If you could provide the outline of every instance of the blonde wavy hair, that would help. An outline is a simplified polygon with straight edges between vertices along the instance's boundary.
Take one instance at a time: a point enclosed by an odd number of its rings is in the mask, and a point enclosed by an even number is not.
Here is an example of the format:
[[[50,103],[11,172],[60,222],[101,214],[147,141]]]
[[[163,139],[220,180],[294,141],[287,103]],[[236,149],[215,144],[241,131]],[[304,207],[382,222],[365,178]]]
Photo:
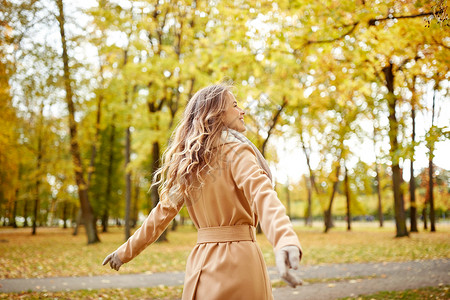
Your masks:
[[[167,149],[163,154],[162,165],[154,174],[152,186],[159,185],[159,190],[162,201],[169,200],[173,203],[177,204],[182,200],[188,202],[193,190],[202,186],[204,182],[204,177],[212,168],[212,162],[216,154],[220,153],[220,149],[221,145],[220,141],[222,132],[225,127],[222,116],[226,109],[227,99],[231,93],[232,85],[228,83],[222,83],[209,86],[200,90],[191,98],[186,107],[182,118],[172,136]]]

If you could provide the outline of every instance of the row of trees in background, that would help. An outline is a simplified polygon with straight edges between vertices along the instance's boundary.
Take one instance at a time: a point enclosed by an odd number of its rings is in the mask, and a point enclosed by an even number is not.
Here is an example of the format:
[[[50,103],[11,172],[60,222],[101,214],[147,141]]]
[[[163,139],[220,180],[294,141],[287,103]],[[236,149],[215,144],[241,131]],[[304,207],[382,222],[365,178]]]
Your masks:
[[[18,216],[25,218],[32,216],[34,234],[38,225],[58,219],[76,219],[86,227],[89,244],[99,241],[95,223],[100,219],[106,232],[109,219],[124,219],[126,239],[141,210],[150,211],[159,201],[157,186],[148,193],[152,174],[159,166],[159,159],[187,102],[197,89],[225,78],[232,78],[236,84],[236,95],[247,111],[248,134],[268,160],[277,163],[277,150],[273,138],[287,137],[298,141],[296,150],[304,154],[308,168],[305,180],[305,219],[310,225],[314,202],[319,203],[324,217],[325,232],[331,228],[334,199],[339,191],[346,196],[348,211],[347,220],[351,220],[350,208],[358,204],[358,194],[377,195],[380,223],[383,215],[382,197],[392,200],[398,236],[408,236],[405,211],[405,197],[409,196],[411,231],[417,231],[417,208],[414,154],[418,147],[427,147],[429,160],[426,203],[422,207],[429,206],[431,230],[435,230],[434,177],[433,152],[438,142],[449,138],[447,115],[441,109],[448,104],[448,87],[450,42],[445,29],[448,23],[444,1],[385,1],[381,3],[364,1],[207,1],[122,1],[100,0],[83,9],[68,5],[62,0],[5,1],[1,14],[0,81],[2,128],[0,135],[0,194],[1,216],[13,226]],[[404,188],[402,169],[411,169],[409,190]],[[372,151],[374,164],[361,161],[361,151]],[[444,185],[448,195],[448,177]]]
[[[341,175],[343,180],[337,184],[335,198],[333,202],[333,213],[332,226],[334,226],[333,220],[341,220],[347,222],[347,228],[351,229],[353,220],[377,222],[380,227],[385,227],[385,220],[392,220],[395,216],[394,211],[391,179],[384,168],[380,171],[381,178],[381,205],[382,211],[380,216],[376,181],[372,179],[359,183],[361,178],[353,174],[347,176],[347,183],[345,179],[345,173]],[[287,213],[291,218],[304,220],[304,226],[311,226],[313,220],[323,222],[323,209],[329,198],[322,197],[317,201],[313,201],[311,206],[307,206],[308,193],[307,186],[309,178],[305,176],[298,181],[287,183],[278,183],[276,187],[279,197],[287,209]],[[429,229],[428,176],[428,167],[416,177],[416,230]],[[448,172],[442,169],[435,169],[434,197],[436,204],[435,210],[436,216],[444,219],[448,217]],[[411,216],[411,208],[408,195],[406,195],[405,213],[409,224],[410,231],[412,231]],[[402,191],[407,191],[409,187],[409,182],[403,182]],[[311,218],[306,218],[309,209],[311,209]],[[367,187],[356,187],[356,182]],[[351,186],[347,194],[347,184]],[[417,220],[421,221],[420,227]],[[361,165],[356,168],[364,167]]]

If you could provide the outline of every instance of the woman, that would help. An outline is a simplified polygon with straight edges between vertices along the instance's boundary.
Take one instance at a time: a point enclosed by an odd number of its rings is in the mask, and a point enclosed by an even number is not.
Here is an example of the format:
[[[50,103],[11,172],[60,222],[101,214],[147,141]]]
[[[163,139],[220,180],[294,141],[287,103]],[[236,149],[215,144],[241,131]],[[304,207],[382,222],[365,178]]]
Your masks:
[[[255,227],[259,221],[263,231],[274,247],[277,266],[281,276],[292,288],[302,283],[288,269],[297,269],[301,258],[301,246],[282,205],[272,187],[271,174],[266,162],[257,149],[242,133],[246,130],[243,117],[245,113],[238,106],[230,86],[219,84],[207,87],[198,91],[188,103],[181,121],[165,154],[161,169],[155,175],[155,179],[159,177],[161,200],[151,212],[142,225],[127,242],[105,258],[103,265],[110,263],[111,268],[118,270],[122,264],[128,262],[140,253],[143,249],[156,240],[185,203],[192,220],[198,230],[198,241],[187,261],[183,295],[183,299],[273,299],[270,281],[260,248],[255,241]]]

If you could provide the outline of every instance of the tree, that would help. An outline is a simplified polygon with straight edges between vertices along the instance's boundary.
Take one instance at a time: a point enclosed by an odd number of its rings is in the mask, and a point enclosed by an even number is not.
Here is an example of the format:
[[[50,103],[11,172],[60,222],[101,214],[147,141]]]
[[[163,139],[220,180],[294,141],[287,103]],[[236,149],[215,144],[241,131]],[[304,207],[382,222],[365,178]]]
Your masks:
[[[381,188],[381,180],[380,176],[378,158],[376,154],[375,157],[375,171],[376,175],[375,179],[376,183],[376,191],[378,203],[377,209],[378,207],[378,212],[379,228],[383,227],[384,218],[383,213],[382,197]],[[373,137],[374,153],[376,153],[376,147],[377,131],[377,127],[374,123]]]
[[[436,229],[435,206],[434,191],[434,170],[433,172],[434,167],[433,163],[434,153],[434,145],[437,140],[442,134],[438,131],[442,131],[435,125],[435,107],[436,93],[437,83],[434,90],[432,103],[431,114],[431,126],[427,134],[427,146],[429,150],[428,157],[429,157],[428,172],[428,190],[427,188],[428,196],[428,201],[430,208],[429,214],[430,220],[430,231],[435,233]]]
[[[410,232],[418,232],[417,225],[417,213],[416,190],[416,181],[414,173],[414,150],[416,135],[416,127],[415,120],[417,96],[416,93],[416,76],[413,76],[412,81],[409,87],[412,92],[411,105],[411,110],[412,130],[411,137],[412,145],[410,163],[410,182],[409,186],[410,200]]]
[[[387,66],[382,69],[382,71],[385,77],[385,83],[388,90],[387,99],[389,110],[389,138],[391,147],[390,152],[392,164],[392,177],[394,197],[395,216],[397,232],[396,236],[399,237],[408,236],[408,232],[406,226],[406,216],[404,208],[404,201],[400,191],[401,177],[401,172],[399,162],[400,158],[399,153],[398,130],[398,123],[396,115],[397,103],[397,98],[394,92],[394,73],[393,69],[394,65],[391,61]]]
[[[414,187],[417,165],[414,161],[414,147],[420,144],[433,148],[446,133],[436,117],[426,137],[421,136],[415,117],[432,112],[432,105],[424,104],[428,86],[435,85],[438,95],[445,95],[445,84],[436,84],[448,79],[449,49],[447,33],[443,28],[445,14],[441,2],[385,1],[370,4],[365,1],[319,2],[309,1],[260,1],[259,5],[247,0],[238,2],[166,1],[149,2],[101,0],[86,11],[74,10],[61,21],[55,22],[51,7],[40,1],[5,2],[0,17],[1,36],[0,59],[1,88],[4,131],[0,133],[0,212],[5,224],[16,216],[30,217],[33,210],[35,229],[44,218],[55,221],[58,216],[66,222],[78,207],[73,201],[86,185],[88,201],[91,205],[93,220],[102,217],[103,229],[107,231],[108,218],[126,219],[125,237],[129,236],[137,210],[149,210],[159,202],[158,187],[146,194],[148,201],[138,201],[140,195],[150,187],[152,174],[159,166],[160,158],[184,107],[197,89],[227,77],[235,82],[237,99],[247,110],[248,135],[259,147],[269,161],[277,164],[275,138],[295,138],[306,159],[307,186],[305,192],[308,202],[305,212],[305,223],[311,222],[313,204],[320,203],[327,218],[331,219],[336,195],[347,193],[349,219],[358,211],[358,195],[378,194],[378,219],[383,226],[383,212],[392,206],[383,200],[393,193],[395,203],[409,199],[406,190],[402,188],[402,170],[411,169],[410,193],[411,228],[413,232],[415,202],[419,205],[424,189],[421,185]],[[65,50],[46,40],[35,38],[56,27],[65,29]],[[360,151],[349,151],[372,140],[376,155],[364,163]],[[431,186],[428,191],[438,207],[441,193],[437,193],[437,173],[431,170]],[[71,17],[86,13],[92,22],[72,27]],[[63,123],[69,117],[70,138]],[[63,98],[69,110],[59,108]],[[87,48],[92,57],[81,57]],[[68,173],[73,166],[76,179]]]
[[[346,212],[347,226],[347,230],[350,231],[351,229],[351,198],[350,193],[351,195],[349,180],[348,171],[346,166],[344,166],[344,171],[345,175],[344,182],[345,186],[346,204]]]
[[[332,220],[332,207],[334,198],[336,194],[338,182],[339,182],[339,178],[341,167],[340,156],[338,156],[338,160],[336,162],[334,167],[335,169],[335,174],[333,174],[332,181],[332,189],[330,194],[327,208],[324,212],[324,230],[325,234],[327,232],[334,226]]]
[[[37,173],[35,187],[36,191],[35,192],[35,197],[33,213],[32,231],[32,235],[36,234],[37,221],[38,217],[40,194],[41,176],[41,167],[43,152],[42,142],[43,139],[41,131],[43,119],[43,113],[44,103],[42,102],[40,106],[39,119],[37,127],[38,133],[37,149],[36,170]]]
[[[14,128],[18,121],[15,114],[15,111],[11,104],[9,80],[9,75],[11,70],[8,70],[8,66],[4,63],[4,53],[0,50],[0,100],[0,109],[2,112],[2,129],[0,133],[0,207],[5,220],[8,218],[9,225],[16,227],[15,217],[17,210],[18,192],[20,180],[20,164],[18,152],[13,150],[17,148],[18,131]]]
[[[306,183],[308,192],[307,203],[307,209],[305,217],[305,225],[312,226],[312,197],[314,190],[318,195],[319,191],[317,187],[314,172],[311,165],[311,146],[307,144],[305,136],[305,131],[304,127],[302,123],[304,118],[301,114],[297,123],[299,126],[299,134],[301,146],[306,159],[308,170],[309,177]],[[314,134],[309,134],[310,138]]]
[[[100,241],[98,236],[94,217],[92,207],[89,201],[87,185],[84,176],[84,172],[81,157],[80,149],[77,134],[77,124],[75,120],[75,108],[73,100],[73,93],[71,83],[69,62],[69,58],[67,50],[67,44],[65,32],[65,26],[64,5],[62,0],[56,0],[59,13],[57,20],[59,25],[61,41],[63,51],[62,55],[64,75],[63,76],[64,86],[66,95],[65,96],[69,113],[69,125],[71,141],[70,140],[72,158],[74,165],[75,178],[78,189],[78,192],[82,214],[88,240],[88,244],[96,243]]]

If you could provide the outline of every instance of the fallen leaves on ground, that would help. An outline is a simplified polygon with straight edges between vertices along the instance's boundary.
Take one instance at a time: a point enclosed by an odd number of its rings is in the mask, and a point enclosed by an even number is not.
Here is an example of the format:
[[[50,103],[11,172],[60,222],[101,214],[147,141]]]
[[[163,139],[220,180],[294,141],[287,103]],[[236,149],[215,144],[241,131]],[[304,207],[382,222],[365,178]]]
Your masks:
[[[450,290],[449,286],[441,286],[437,287],[430,287],[410,290],[400,291],[390,291],[380,292],[375,294],[363,296],[347,298],[342,298],[339,300],[356,300],[391,300],[400,299],[417,300],[434,299],[438,300],[440,299],[445,300],[450,299]]]
[[[37,278],[61,276],[85,276],[107,274],[146,273],[184,271],[187,258],[196,242],[196,230],[191,226],[179,226],[176,232],[169,232],[168,237],[169,241],[151,245],[132,261],[126,264],[117,272],[101,264],[105,256],[115,250],[124,240],[123,228],[111,228],[109,233],[100,233],[101,244],[87,245],[83,230],[76,236],[72,236],[72,229],[48,228],[39,228],[36,236],[30,235],[30,229],[6,230],[0,229],[0,238],[8,241],[0,244],[0,266],[0,278]],[[310,228],[298,227],[296,231],[302,244],[303,250],[302,264],[312,265],[334,263],[371,262],[404,261],[422,259],[450,258],[449,226],[442,225],[436,233],[422,232],[413,234],[408,238],[395,238],[393,228],[375,229],[356,225],[351,233],[337,228],[326,234],[322,233],[321,228]],[[263,234],[256,237],[262,249],[264,257],[268,265],[275,265],[272,247]]]

